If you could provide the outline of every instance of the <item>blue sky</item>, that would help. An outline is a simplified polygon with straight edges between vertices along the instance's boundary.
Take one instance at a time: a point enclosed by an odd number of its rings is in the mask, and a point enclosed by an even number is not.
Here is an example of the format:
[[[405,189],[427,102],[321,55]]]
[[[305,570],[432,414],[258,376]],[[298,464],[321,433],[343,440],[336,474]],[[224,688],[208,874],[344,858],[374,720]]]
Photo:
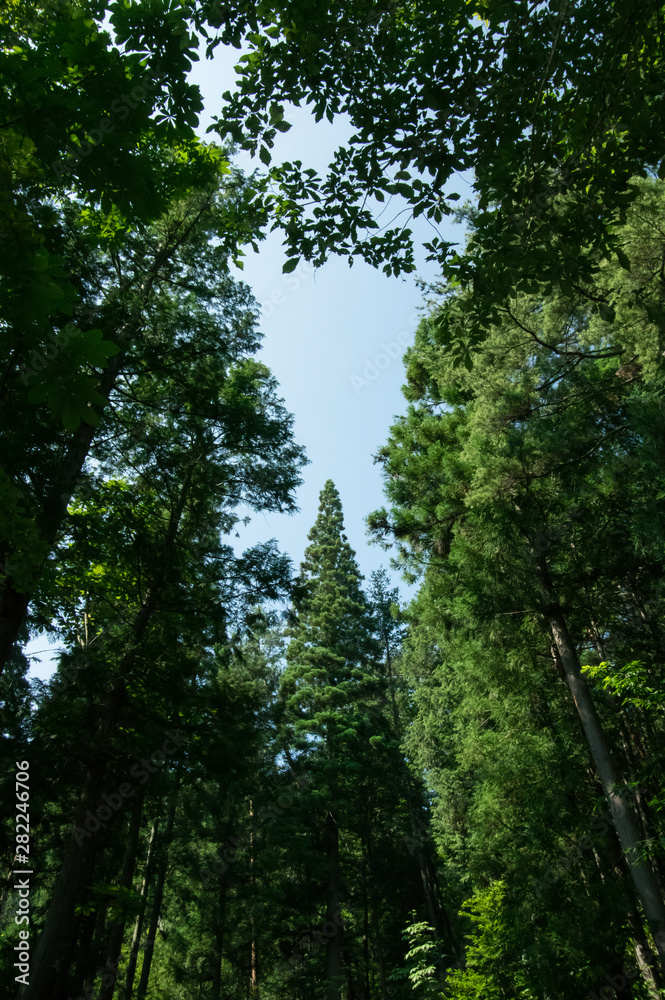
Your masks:
[[[236,275],[250,286],[261,307],[264,345],[261,357],[277,378],[287,409],[295,415],[295,439],[305,447],[311,464],[306,467],[297,500],[301,512],[295,515],[255,515],[250,525],[242,530],[240,542],[242,548],[274,537],[298,568],[318,509],[319,493],[328,477],[334,481],[342,499],[347,535],[365,577],[381,566],[389,567],[390,555],[367,541],[364,518],[383,503],[381,476],[371,457],[386,440],[394,417],[404,412],[406,403],[401,393],[404,348],[412,343],[424,298],[414,279],[436,280],[439,272],[425,261],[425,251],[416,251],[417,272],[407,277],[392,278],[356,259],[352,269],[343,258],[333,257],[316,271],[305,261],[290,276],[282,273],[285,257],[279,233],[271,233],[255,253],[248,247],[243,270]],[[272,161],[301,159],[304,166],[324,171],[335,149],[349,140],[352,128],[344,118],[316,123],[306,108],[285,109],[293,129],[277,137]],[[192,67],[191,81],[199,85],[205,103],[198,133],[202,136],[222,107],[221,93],[234,88],[234,70],[240,51],[217,48],[214,60],[202,59]],[[36,656],[29,676],[45,678],[52,672],[56,646],[49,649],[47,639],[38,637],[29,643],[26,652]],[[412,223],[416,248],[433,235],[430,225],[421,218]],[[463,229],[445,220],[438,230],[443,239],[464,241]],[[457,178],[454,188],[464,200],[471,196],[471,178]],[[247,171],[263,165],[243,154],[236,162]],[[404,598],[411,592],[393,572]],[[404,206],[395,200],[393,216]]]
[[[319,492],[328,477],[334,480],[342,498],[347,534],[365,576],[383,564],[388,567],[389,555],[367,540],[363,518],[383,503],[380,472],[371,457],[387,438],[394,416],[404,412],[406,404],[402,394],[404,345],[412,344],[423,298],[413,276],[392,278],[357,259],[351,269],[345,259],[333,256],[316,272],[305,261],[291,276],[281,273],[285,257],[278,232],[259,245],[258,255],[249,248],[240,277],[249,284],[262,307],[261,328],[265,337],[262,357],[278,379],[286,405],[295,417],[295,435],[310,459],[297,500],[302,513],[292,516],[258,516],[244,537],[250,543],[274,536],[298,566],[307,543],[307,534],[317,515]],[[292,123],[291,131],[277,136],[272,161],[300,159],[304,166],[323,172],[335,149],[348,141],[353,131],[345,118],[316,123],[306,108],[286,108],[286,119]],[[221,93],[234,88],[234,66],[242,52],[218,49],[213,61],[202,60],[194,66],[191,79],[200,86],[205,106],[200,135],[221,110]],[[418,276],[434,281],[439,274],[421,251],[416,254]],[[412,226],[417,246],[435,234],[427,220],[419,219]],[[438,229],[444,239],[464,241],[464,228],[445,221]],[[458,178],[456,188],[464,200],[471,195],[470,179]],[[246,170],[262,166],[245,155],[236,162]],[[395,202],[394,215],[404,205]]]

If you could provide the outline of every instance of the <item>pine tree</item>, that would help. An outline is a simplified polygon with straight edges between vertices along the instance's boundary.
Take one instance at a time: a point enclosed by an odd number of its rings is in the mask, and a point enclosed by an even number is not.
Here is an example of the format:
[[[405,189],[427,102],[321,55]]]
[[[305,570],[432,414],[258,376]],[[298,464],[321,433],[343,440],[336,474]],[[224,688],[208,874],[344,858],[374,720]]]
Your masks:
[[[332,931],[326,942],[326,975],[328,1000],[338,1000],[342,979],[344,938],[340,912],[344,903],[344,858],[340,856],[340,839],[349,828],[354,805],[357,801],[356,780],[362,758],[371,752],[371,739],[375,735],[369,711],[370,703],[378,699],[380,688],[377,666],[379,650],[368,605],[361,590],[361,577],[354,553],[345,537],[341,501],[332,480],[327,481],[321,493],[319,511],[301,569],[299,598],[295,606],[282,689],[284,704],[282,723],[293,750],[306,759],[314,781],[313,797],[320,803],[325,860],[322,867],[326,902],[325,922]]]

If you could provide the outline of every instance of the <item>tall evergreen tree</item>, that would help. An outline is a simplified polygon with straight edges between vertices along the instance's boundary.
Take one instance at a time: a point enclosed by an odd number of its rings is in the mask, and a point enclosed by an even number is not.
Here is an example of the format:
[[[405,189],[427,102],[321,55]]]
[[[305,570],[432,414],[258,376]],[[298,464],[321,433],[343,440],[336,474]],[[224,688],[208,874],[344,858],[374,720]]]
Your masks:
[[[344,531],[341,501],[332,480],[327,480],[321,493],[319,511],[301,569],[300,588],[287,654],[288,665],[281,684],[284,703],[283,724],[297,754],[306,756],[315,779],[316,795],[321,804],[324,830],[326,922],[339,931],[331,934],[326,943],[327,1000],[338,1000],[342,978],[343,934],[340,921],[344,877],[340,868],[340,829],[346,827],[355,796],[355,779],[361,757],[368,751],[372,728],[367,712],[369,700],[378,696],[376,664],[379,651],[373,632],[371,615],[360,586],[362,577]]]
[[[382,576],[374,581],[371,601],[364,596],[356,557],[345,536],[340,498],[330,480],[321,492],[319,512],[309,540],[297,585],[277,715],[279,748],[288,762],[305,772],[309,782],[280,828],[285,875],[283,894],[297,902],[298,911],[289,913],[286,920],[296,940],[309,942],[305,956],[293,955],[293,976],[282,985],[285,997],[311,994],[325,980],[328,999],[399,995],[390,978],[404,959],[401,934],[408,913],[414,910],[437,926],[446,924],[423,832],[426,824],[422,793],[410,775],[400,748],[402,731],[393,671],[399,647],[398,632],[388,621],[395,596]]]
[[[421,670],[437,679],[418,699],[437,705],[424,729],[419,723],[411,735],[414,746],[423,730],[439,751],[419,755],[439,793],[458,817],[476,796],[478,772],[450,779],[451,749],[438,742],[462,706],[468,720],[452,742],[460,759],[484,757],[503,726],[508,746],[483,774],[477,801],[488,800],[524,755],[508,717],[512,701],[538,719],[529,757],[550,759],[571,774],[579,749],[595,769],[594,793],[602,792],[624,856],[622,881],[634,886],[633,899],[614,883],[614,907],[625,927],[606,925],[606,945],[620,962],[627,935],[638,946],[648,935],[661,957],[665,956],[665,914],[659,868],[659,781],[641,789],[645,746],[662,759],[662,721],[644,689],[640,705],[608,700],[607,691],[591,691],[580,666],[606,660],[610,684],[628,680],[622,669],[638,659],[659,663],[663,657],[655,640],[662,599],[663,520],[662,515],[662,339],[648,309],[619,308],[613,325],[601,310],[587,307],[584,296],[517,296],[493,330],[470,371],[439,347],[432,322],[423,323],[409,361],[408,397],[414,401],[381,454],[393,511],[372,516],[373,526],[397,538],[414,570],[426,569],[423,589],[413,612],[423,646],[430,640],[430,662],[420,655]],[[644,204],[629,216],[624,245],[630,250],[629,269],[598,264],[597,296],[638,282],[646,299],[659,297],[658,281],[652,280],[663,210],[661,185],[642,185]],[[566,749],[567,711],[543,688],[542,670],[554,673],[576,713],[580,746],[572,756]],[[573,984],[562,985],[568,995],[590,988],[601,969],[590,969],[580,955]],[[571,907],[564,932],[571,947],[580,925]],[[449,289],[449,299],[462,316],[468,296]],[[514,873],[488,868],[487,874],[496,881]],[[615,862],[599,854],[601,866],[615,868]],[[636,913],[646,916],[644,931],[634,919]],[[552,725],[558,738],[542,740]],[[526,737],[532,722],[517,727]],[[484,827],[476,812],[476,835]],[[602,906],[604,921],[612,907]]]

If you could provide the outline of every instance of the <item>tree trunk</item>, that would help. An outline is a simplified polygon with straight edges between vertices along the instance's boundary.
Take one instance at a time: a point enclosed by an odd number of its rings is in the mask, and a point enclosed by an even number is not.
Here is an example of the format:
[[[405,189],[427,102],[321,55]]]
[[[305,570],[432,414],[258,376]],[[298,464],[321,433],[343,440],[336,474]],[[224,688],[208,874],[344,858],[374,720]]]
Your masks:
[[[251,938],[250,968],[251,994],[254,1000],[258,1000],[259,992],[259,978],[257,948],[254,913],[254,833],[253,810],[252,800],[250,798],[249,803],[250,849],[249,865],[250,863],[250,916]]]
[[[429,832],[429,826],[418,814],[418,791],[408,770],[408,765],[404,764],[407,769],[406,798],[412,830],[410,849],[415,855],[420,875],[429,922],[432,927],[436,939],[441,941],[443,929],[453,954],[458,958],[461,954],[462,948],[450,922],[445,908],[440,902],[436,875],[427,852]]]
[[[172,835],[175,816],[177,795],[175,791],[171,796],[166,827],[162,844],[164,856],[161,861],[157,878],[149,928],[145,945],[143,962],[139,984],[137,989],[136,1000],[145,1000],[148,986],[156,936],[163,898],[168,862],[168,849]]]
[[[374,909],[372,911],[373,934],[375,943],[375,956],[379,973],[380,990],[381,1000],[387,1000],[387,993],[385,967],[383,956],[383,942],[378,917]]]
[[[546,569],[541,567],[540,580],[546,604],[543,614],[551,632],[557,653],[572,695],[621,846],[627,860],[634,886],[641,903],[661,960],[665,967],[665,908],[654,871],[648,861],[639,859],[640,834],[637,823],[618,790],[619,780],[602,727],[585,680],[582,675],[577,652],[570,636],[562,610],[554,598]]]
[[[347,985],[346,1000],[357,1000],[353,971],[353,966],[348,949],[344,948],[343,953],[344,964],[346,971],[346,981]]]
[[[371,888],[370,897],[370,910],[374,945],[375,957],[379,973],[381,1000],[386,1000],[387,995],[385,969],[383,957],[383,941],[378,916],[376,912],[375,901],[375,891],[371,876],[372,876],[372,845],[371,828],[368,829],[366,841],[367,847],[367,868],[369,877],[368,881]]]
[[[97,843],[97,834],[103,822],[93,814],[99,805],[105,768],[108,740],[118,720],[125,695],[125,684],[119,681],[108,694],[103,708],[97,739],[100,750],[95,761],[91,763],[86,772],[73,830],[70,836],[62,866],[51,899],[43,930],[38,940],[31,965],[30,984],[21,990],[20,997],[25,1000],[65,1000],[65,984],[69,971],[75,939],[76,921],[76,910],[90,881]]]
[[[226,881],[224,880],[221,887],[217,910],[217,917],[214,930],[214,943],[212,977],[211,1000],[221,1000],[222,969],[225,923],[226,897]]]
[[[363,953],[364,975],[364,1000],[370,1000],[371,993],[370,986],[370,978],[369,933],[369,911],[367,886],[365,883],[363,895]]]
[[[650,997],[654,1000],[660,1000],[661,995],[658,990],[659,983],[657,977],[658,971],[653,968],[653,957],[646,945],[642,925],[633,911],[628,914],[637,965]]]
[[[40,539],[52,548],[58,534],[90,448],[97,427],[83,422],[73,434],[59,473],[43,500],[37,519],[40,529]],[[0,601],[0,673],[4,669],[26,617],[31,595],[17,590],[12,579],[9,575],[3,583]],[[127,351],[123,350],[109,359],[97,389],[104,401],[96,410],[100,413],[113,391]]]
[[[100,900],[96,910],[77,919],[75,938],[77,944],[73,958],[74,971],[71,980],[68,984],[68,990],[74,998],[84,993],[87,986],[91,995],[98,963],[98,958],[101,953],[100,940],[103,934],[106,912],[106,904]]]
[[[74,943],[75,911],[91,873],[97,832],[103,823],[93,815],[99,805],[111,738],[117,729],[126,695],[126,682],[131,674],[140,644],[153,614],[157,608],[159,596],[168,576],[168,566],[191,483],[192,468],[185,475],[177,502],[171,513],[162,551],[162,561],[152,586],[148,588],[135,618],[117,673],[117,679],[105,702],[98,731],[96,760],[86,772],[80,804],[71,836],[43,929],[35,950],[29,985],[21,994],[21,1000],[61,1000],[62,978],[67,975]],[[92,825],[91,816],[98,828],[92,831],[85,827]]]
[[[461,944],[457,939],[444,907],[438,904],[431,867],[426,857],[425,850],[429,833],[428,825],[417,815],[419,795],[417,787],[406,762],[402,757],[402,766],[405,772],[405,794],[412,830],[411,844],[415,853],[421,879],[429,921],[432,927],[437,940],[441,939],[441,923],[443,923],[453,953],[458,956],[461,952]],[[392,660],[388,646],[386,644],[386,664],[395,733],[401,744],[404,734],[397,707],[394,688],[395,686],[392,668]]]
[[[135,922],[126,973],[123,993],[125,1000],[130,1000],[132,993],[145,912],[147,899],[149,894],[154,870],[154,856],[159,820],[155,819],[152,825],[149,841],[144,876],[141,888],[139,910]]]
[[[52,548],[62,524],[98,427],[82,422],[71,438],[58,475],[45,491],[41,507],[35,514],[41,540]],[[31,595],[16,589],[12,577],[7,575],[1,587],[0,596],[0,675],[4,668],[26,618]],[[131,344],[141,329],[141,316],[136,314],[108,338],[120,347],[120,351],[109,359],[100,377],[97,391],[103,400],[96,409],[97,414],[102,413],[112,393]],[[163,246],[146,274],[138,291],[138,299],[142,306],[157,280],[160,269],[183,244],[211,203],[212,194],[191,219],[177,226],[171,235],[170,242]]]
[[[120,959],[125,927],[125,919],[120,919],[112,922],[110,927],[106,952],[106,963],[98,1000],[112,1000],[117,980],[117,970]],[[143,786],[134,804],[130,819],[127,844],[124,855],[122,872],[119,881],[119,887],[127,889],[132,889],[134,872],[138,848],[145,796],[145,786]]]
[[[633,908],[636,898],[632,885],[628,863],[620,845],[616,831],[612,828],[607,844],[607,851],[603,851],[602,858],[594,848],[596,865],[603,882],[613,879],[617,880],[618,886],[624,894],[628,892],[632,901],[626,905],[627,916],[635,951],[637,965],[650,993],[659,985],[662,979],[658,966],[658,960],[649,947],[646,940],[647,928],[642,911]]]
[[[332,806],[326,817],[327,851],[327,866],[328,870],[326,892],[326,923],[335,927],[335,931],[326,941],[326,977],[327,981],[326,994],[327,1000],[340,1000],[341,982],[342,978],[341,969],[342,931],[339,925],[340,906],[339,853],[339,830],[336,816]]]
[[[624,743],[623,749],[628,771],[634,784],[635,804],[636,813],[642,828],[643,839],[655,840],[656,825],[643,788],[638,783],[641,769],[648,760],[649,756],[638,733],[622,712],[619,721]],[[663,870],[662,861],[657,855],[652,861],[658,883],[660,896],[663,897]]]

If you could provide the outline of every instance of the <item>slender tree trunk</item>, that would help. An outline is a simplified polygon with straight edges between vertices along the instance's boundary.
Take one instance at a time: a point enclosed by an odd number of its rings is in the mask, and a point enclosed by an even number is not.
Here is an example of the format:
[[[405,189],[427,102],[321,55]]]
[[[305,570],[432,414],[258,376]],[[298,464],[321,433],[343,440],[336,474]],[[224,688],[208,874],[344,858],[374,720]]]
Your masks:
[[[77,919],[75,938],[78,942],[73,961],[74,971],[67,988],[73,997],[77,997],[82,994],[87,986],[93,987],[99,952],[100,937],[103,932],[106,912],[106,906],[100,902],[96,910]]]
[[[383,956],[383,942],[378,915],[376,914],[374,885],[372,879],[373,866],[372,863],[372,844],[371,827],[367,835],[367,865],[369,878],[368,881],[371,889],[370,896],[370,910],[373,935],[374,949],[375,957],[379,973],[381,1000],[386,1000],[387,994],[386,985],[385,966]]]
[[[346,971],[347,993],[347,1000],[356,1000],[356,992],[353,971],[353,967],[350,954],[349,954],[348,949],[344,948],[343,953],[344,964]]]
[[[225,925],[226,897],[226,881],[223,881],[221,888],[217,909],[217,917],[214,930],[214,945],[213,958],[212,981],[211,1000],[221,1000],[222,968]]]
[[[112,922],[109,930],[106,954],[105,972],[102,979],[98,1000],[112,1000],[117,980],[117,970],[120,959],[125,927],[125,919],[120,919]],[[135,802],[131,812],[127,844],[124,855],[122,870],[119,881],[119,887],[126,889],[132,889],[134,872],[136,863],[145,796],[145,786],[143,786]]]
[[[607,842],[607,849],[600,856],[594,848],[594,856],[599,874],[604,884],[614,879],[618,883],[617,887],[623,894],[628,893],[632,900],[626,907],[628,921],[634,945],[637,964],[642,976],[650,991],[663,982],[658,966],[658,960],[646,943],[648,928],[642,911],[633,908],[636,898],[626,857],[623,853],[615,830],[611,830]]]
[[[367,885],[365,883],[363,895],[363,952],[364,974],[364,1000],[370,1000],[370,967],[369,944],[370,931],[369,928],[369,912]]]
[[[150,891],[154,869],[154,859],[159,820],[155,819],[152,825],[149,841],[144,876],[141,888],[139,910],[135,922],[126,973],[123,993],[125,1000],[130,1000],[132,994],[141,937],[148,895]]]
[[[250,866],[250,916],[251,938],[250,969],[251,991],[251,995],[257,1000],[259,995],[259,978],[257,948],[254,913],[254,834],[253,811],[252,799],[249,799],[250,852],[249,862]]]
[[[643,929],[640,921],[632,910],[628,915],[634,947],[637,966],[652,1000],[660,1000],[660,994],[658,990],[659,983],[653,967],[653,957],[645,945]]]
[[[257,954],[257,946],[255,936],[254,917],[250,915],[251,936],[250,959],[250,991],[252,997],[258,997],[258,977]]]
[[[328,870],[326,892],[327,900],[326,921],[337,929],[326,941],[326,975],[327,983],[326,994],[327,1000],[340,1000],[341,981],[342,977],[341,968],[342,932],[339,926],[340,903],[339,856],[339,831],[337,818],[332,806],[326,818],[327,852],[327,866]]]
[[[375,944],[375,956],[379,973],[379,977],[381,1000],[387,1000],[387,993],[385,967],[383,956],[383,941],[379,923],[378,917],[374,909],[372,909],[372,915],[373,933]]]
[[[160,865],[156,884],[149,929],[145,945],[143,962],[139,984],[137,989],[136,1000],[145,1000],[148,986],[154,950],[156,936],[163,898],[164,889],[168,864],[168,849],[172,835],[175,816],[177,795],[175,791],[171,796],[169,807],[166,827],[163,840],[163,849],[164,855]]]
[[[458,957],[461,953],[461,945],[448,918],[445,908],[440,902],[436,874],[427,853],[429,829],[427,824],[417,812],[418,791],[410,775],[407,770],[407,784],[406,797],[412,831],[411,845],[410,849],[414,852],[420,875],[429,922],[432,927],[436,940],[441,940],[444,931],[453,953]]]
[[[441,923],[443,923],[453,952],[459,956],[461,949],[461,944],[457,939],[444,907],[438,904],[431,869],[425,854],[425,847],[429,831],[427,825],[417,814],[418,790],[409,771],[406,763],[402,758],[402,765],[405,770],[406,782],[406,797],[412,831],[412,841],[420,874],[429,920],[437,940],[441,939]],[[401,743],[404,735],[395,698],[395,685],[392,667],[392,660],[388,643],[386,643],[386,665],[389,682],[389,688],[395,732]]]
[[[419,829],[415,824],[412,808],[410,803],[410,812],[412,812],[412,827],[414,840],[416,841],[415,852],[416,859],[421,878],[422,887],[428,915],[429,922],[433,929],[436,940],[441,940],[441,935],[438,910],[429,872],[422,845],[422,837]]]
[[[587,685],[581,671],[577,652],[570,636],[562,610],[554,598],[547,570],[541,566],[540,581],[546,604],[544,616],[552,635],[555,647],[577,710],[578,714],[608,805],[611,817],[628,864],[635,889],[642,905],[662,963],[665,968],[665,909],[656,876],[648,860],[640,860],[640,835],[637,823],[618,790],[619,778],[598,716]]]
[[[640,776],[640,770],[647,761],[649,756],[644,747],[639,735],[622,714],[618,722],[623,736],[624,754],[630,776],[634,783],[635,806],[636,812],[642,827],[643,839],[654,840],[655,825],[653,816],[643,789],[637,783]],[[652,861],[658,883],[660,895],[663,899],[663,873],[662,860],[656,856]]]

